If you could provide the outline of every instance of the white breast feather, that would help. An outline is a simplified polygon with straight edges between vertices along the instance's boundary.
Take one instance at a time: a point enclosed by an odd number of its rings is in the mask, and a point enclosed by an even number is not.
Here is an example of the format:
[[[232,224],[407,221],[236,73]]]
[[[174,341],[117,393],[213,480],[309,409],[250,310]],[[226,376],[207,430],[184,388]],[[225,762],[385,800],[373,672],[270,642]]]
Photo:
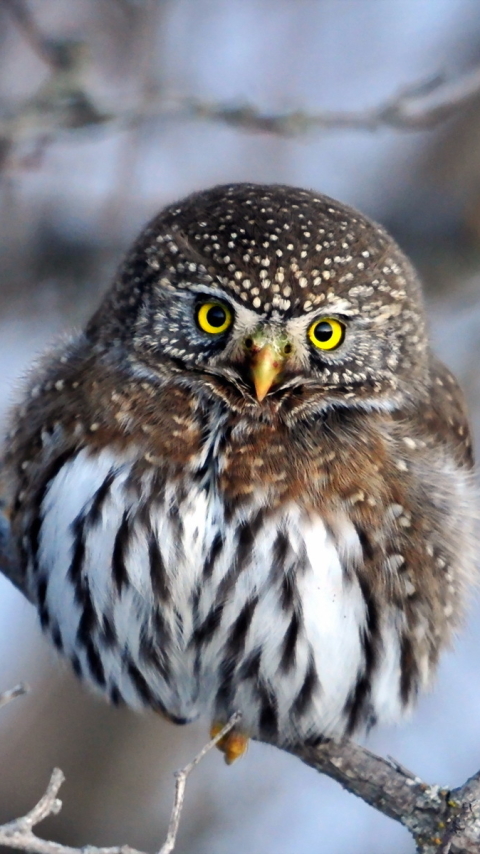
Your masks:
[[[192,592],[200,583],[199,618],[203,621],[215,603],[216,590],[235,562],[236,542],[234,527],[225,525],[223,505],[217,493],[195,488],[181,507],[183,538],[178,543],[178,532],[164,508],[175,505],[176,487],[172,483],[161,505],[152,504],[150,523],[160,546],[174,600],[163,614],[177,635],[171,653],[176,685],[166,699],[175,715],[188,716],[209,708],[212,694],[218,687],[218,667],[233,624],[245,603],[255,596],[260,597],[245,642],[245,655],[262,647],[262,675],[277,686],[279,728],[288,730],[292,699],[300,691],[312,653],[321,685],[312,708],[315,727],[327,735],[335,735],[341,728],[345,704],[362,668],[361,632],[366,622],[366,605],[356,578],[346,579],[341,560],[358,558],[360,543],[349,527],[339,553],[321,517],[312,518],[293,505],[275,517],[267,517],[256,538],[251,561],[241,572],[223,610],[220,626],[212,642],[205,645],[203,661],[204,678],[199,697],[192,698],[194,655],[185,642],[192,632]],[[130,540],[125,562],[130,583],[119,598],[112,584],[111,563],[114,541],[125,511],[134,510],[135,493],[125,488],[132,464],[132,456],[120,460],[106,449],[93,456],[84,449],[65,465],[49,486],[42,507],[43,520],[39,551],[39,565],[49,569],[47,606],[59,624],[67,654],[78,650],[76,635],[81,614],[74,597],[74,589],[67,575],[74,549],[73,521],[85,510],[111,471],[117,474],[102,508],[101,519],[89,536],[84,565],[95,610],[112,614],[120,648],[125,647],[147,680],[156,690],[166,692],[159,675],[142,661],[139,652],[140,632],[151,619],[152,590],[148,554],[148,532],[141,526]],[[294,556],[306,552],[309,565],[296,581],[303,622],[296,648],[295,666],[284,680],[277,680],[282,645],[292,615],[279,609],[279,581],[271,581],[273,547],[280,529],[287,535]],[[388,649],[381,659],[372,695],[379,715],[388,719],[398,717],[399,654],[395,622],[393,618],[385,628]],[[101,652],[106,675],[116,683],[131,706],[139,705],[137,696],[123,670],[121,657],[116,649]],[[202,584],[202,568],[217,531],[224,537],[224,545],[208,584]],[[249,723],[252,687],[245,683],[237,691],[236,701],[242,708],[246,727]],[[146,475],[143,487],[148,492],[151,478]],[[182,615],[183,625],[179,628],[175,610]]]

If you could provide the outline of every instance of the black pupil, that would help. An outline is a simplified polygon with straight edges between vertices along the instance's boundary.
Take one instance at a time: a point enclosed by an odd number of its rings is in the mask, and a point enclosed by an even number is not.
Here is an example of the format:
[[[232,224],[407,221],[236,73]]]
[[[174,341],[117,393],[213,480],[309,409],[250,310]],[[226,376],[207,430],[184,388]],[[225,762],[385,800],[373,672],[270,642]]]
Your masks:
[[[212,306],[207,312],[206,318],[209,324],[213,327],[219,327],[223,326],[227,318],[226,312],[224,308],[219,305]]]
[[[333,334],[333,330],[331,324],[327,322],[320,322],[315,328],[314,332],[314,336],[318,341],[323,342],[327,342],[331,338]]]

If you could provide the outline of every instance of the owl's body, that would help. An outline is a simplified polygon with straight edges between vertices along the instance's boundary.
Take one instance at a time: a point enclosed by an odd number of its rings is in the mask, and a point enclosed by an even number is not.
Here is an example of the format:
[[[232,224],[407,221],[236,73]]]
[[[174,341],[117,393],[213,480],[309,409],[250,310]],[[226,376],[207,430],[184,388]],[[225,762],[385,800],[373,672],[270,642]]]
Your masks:
[[[233,185],[194,196],[159,216],[135,245],[113,289],[83,334],[46,358],[15,417],[5,460],[12,503],[12,523],[31,596],[37,603],[42,624],[76,669],[116,702],[155,708],[177,722],[188,722],[204,712],[220,722],[239,709],[244,733],[283,744],[355,733],[377,721],[393,721],[411,707],[419,688],[427,684],[461,614],[464,587],[474,574],[474,496],[468,428],[461,395],[451,374],[430,354],[415,275],[394,243],[378,226],[331,200],[292,188]],[[323,344],[338,332],[335,348]]]

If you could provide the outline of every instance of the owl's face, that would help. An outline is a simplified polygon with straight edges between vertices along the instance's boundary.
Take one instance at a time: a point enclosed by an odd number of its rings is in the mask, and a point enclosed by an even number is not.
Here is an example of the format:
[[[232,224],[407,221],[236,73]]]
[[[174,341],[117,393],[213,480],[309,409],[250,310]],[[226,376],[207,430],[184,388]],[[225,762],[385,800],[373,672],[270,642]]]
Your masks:
[[[234,184],[195,195],[162,213],[146,230],[129,255],[116,285],[107,300],[108,316],[117,318],[115,329],[105,330],[107,313],[101,309],[92,322],[89,332],[107,337],[120,334],[137,364],[197,385],[203,383],[236,406],[243,404],[265,411],[287,399],[309,400],[309,409],[337,405],[392,408],[421,393],[428,369],[423,313],[414,271],[388,235],[379,227],[353,211],[325,197],[290,188]]]
[[[145,327],[149,326],[148,337],[158,358],[168,357],[187,370],[212,375],[234,385],[242,396],[262,402],[267,396],[279,398],[286,390],[308,386],[324,393],[347,393],[354,384],[364,388],[368,379],[362,367],[366,362],[383,364],[389,353],[378,354],[378,341],[374,348],[368,324],[361,317],[349,314],[345,306],[333,304],[327,314],[323,308],[304,312],[277,311],[270,314],[253,309],[215,281],[208,283],[194,282],[183,288],[163,288],[153,295],[152,302],[142,313],[136,343],[142,353],[145,345]],[[379,380],[382,372],[377,370],[374,377]],[[153,315],[154,319],[152,325],[148,319]],[[149,359],[153,355],[149,347]]]

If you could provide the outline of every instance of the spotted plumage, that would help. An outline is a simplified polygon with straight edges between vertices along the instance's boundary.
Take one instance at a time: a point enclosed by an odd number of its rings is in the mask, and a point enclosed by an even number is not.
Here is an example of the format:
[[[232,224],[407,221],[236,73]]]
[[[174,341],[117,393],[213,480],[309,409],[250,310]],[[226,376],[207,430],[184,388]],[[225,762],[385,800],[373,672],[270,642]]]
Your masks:
[[[362,215],[326,197],[290,187],[241,184],[214,188],[169,207],[148,225],[128,255],[113,286],[82,334],[56,347],[35,370],[23,400],[13,412],[4,463],[14,531],[27,588],[38,609],[42,626],[76,671],[117,703],[150,707],[181,724],[205,713],[218,723],[240,709],[243,733],[284,744],[354,734],[378,721],[394,721],[412,706],[419,689],[427,685],[462,613],[464,591],[475,573],[474,508],[471,445],[463,398],[453,377],[430,352],[419,285],[414,270],[387,233]]]

